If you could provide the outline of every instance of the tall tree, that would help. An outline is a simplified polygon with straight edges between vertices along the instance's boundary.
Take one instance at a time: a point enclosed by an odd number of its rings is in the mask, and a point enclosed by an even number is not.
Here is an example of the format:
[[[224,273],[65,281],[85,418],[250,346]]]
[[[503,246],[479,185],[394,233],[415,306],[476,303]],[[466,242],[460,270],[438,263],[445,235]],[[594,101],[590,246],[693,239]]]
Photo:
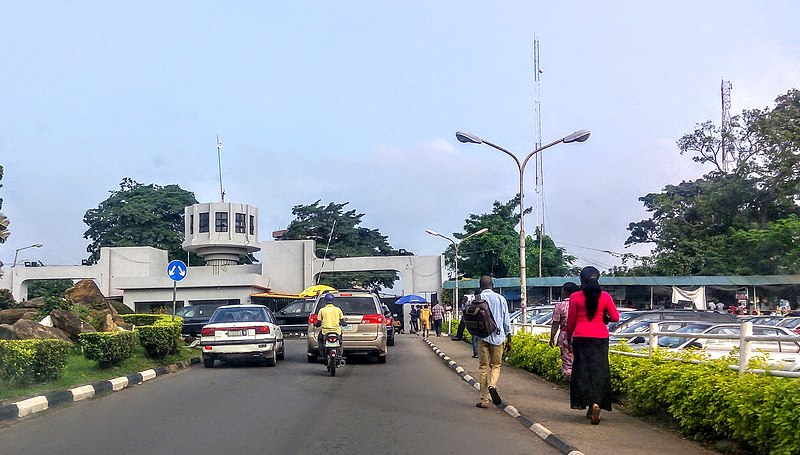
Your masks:
[[[72,280],[66,279],[50,279],[46,280],[32,280],[28,286],[27,295],[28,300],[38,297],[63,297],[64,292],[68,289],[73,286]]]
[[[465,244],[459,246],[459,274],[463,277],[477,277],[486,272],[498,277],[517,276],[520,272],[519,249],[519,234],[516,228],[519,221],[519,194],[506,203],[493,202],[492,212],[478,215],[472,213],[465,222],[464,232],[454,234],[456,239],[461,239],[472,233],[484,228],[490,229],[486,234],[470,238]],[[542,276],[564,276],[571,273],[575,258],[556,245],[548,235],[542,237]],[[526,236],[526,261],[528,276],[538,276],[539,238],[540,232],[536,228],[534,237]],[[454,249],[451,244],[445,252],[445,258],[450,267],[454,267]],[[526,214],[531,212],[528,207]]]
[[[6,216],[0,213],[0,244],[5,243],[10,234],[8,227],[10,222]],[[4,169],[2,165],[0,165],[0,180],[2,180],[4,175]],[[3,200],[0,196],[0,210],[2,210]],[[0,183],[0,188],[4,187]]]
[[[312,204],[294,206],[292,212],[295,218],[289,225],[283,238],[288,240],[315,239],[318,257],[351,257],[396,255],[400,252],[392,248],[384,235],[376,229],[371,229],[359,226],[364,215],[354,210],[344,210],[348,202],[339,204],[332,202],[323,207],[318,200]],[[351,288],[355,287],[373,290],[383,287],[392,287],[399,276],[395,271],[366,272],[346,272],[326,273],[323,268],[319,282],[337,288]]]
[[[86,248],[90,254],[89,259],[94,262],[100,258],[100,247],[148,246],[167,250],[170,260],[186,257],[181,245],[184,239],[184,207],[198,203],[193,193],[182,189],[177,185],[160,186],[154,184],[144,185],[130,178],[124,178],[120,184],[120,189],[110,191],[111,196],[100,204],[97,208],[88,210],[84,217],[84,222],[90,227],[83,236],[93,242]]]
[[[800,90],[790,90],[787,94],[777,98],[775,109],[751,110],[733,118],[730,130],[723,132],[708,121],[698,125],[694,132],[684,136],[677,142],[681,153],[691,155],[693,160],[713,166],[713,170],[700,179],[667,186],[659,193],[652,193],[639,198],[651,215],[649,219],[629,224],[630,235],[625,244],[654,243],[652,271],[668,275],[773,274],[794,270],[784,261],[771,260],[782,255],[782,248],[792,248],[791,233],[797,226],[794,216],[800,215],[797,202],[800,197]],[[724,138],[727,158],[722,158],[721,145]]]

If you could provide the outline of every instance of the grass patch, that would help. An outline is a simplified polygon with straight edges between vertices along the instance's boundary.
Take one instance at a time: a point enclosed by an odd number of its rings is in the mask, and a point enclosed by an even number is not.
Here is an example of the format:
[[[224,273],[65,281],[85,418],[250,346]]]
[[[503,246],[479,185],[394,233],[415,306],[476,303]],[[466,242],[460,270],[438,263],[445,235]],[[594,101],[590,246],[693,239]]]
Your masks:
[[[131,358],[114,367],[103,369],[99,368],[96,362],[87,359],[77,350],[69,355],[64,373],[59,380],[45,383],[35,384],[22,388],[16,388],[3,385],[0,389],[0,404],[9,404],[20,400],[50,392],[86,385],[99,381],[125,376],[145,370],[175,363],[182,360],[186,360],[200,355],[199,350],[183,347],[178,354],[170,355],[160,360],[146,358],[144,349],[137,345]]]

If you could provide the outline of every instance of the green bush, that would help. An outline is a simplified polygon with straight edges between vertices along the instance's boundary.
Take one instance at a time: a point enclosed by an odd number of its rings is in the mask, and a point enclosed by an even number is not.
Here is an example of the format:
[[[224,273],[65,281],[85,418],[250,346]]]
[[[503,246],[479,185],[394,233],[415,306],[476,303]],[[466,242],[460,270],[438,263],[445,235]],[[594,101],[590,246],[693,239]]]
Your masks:
[[[140,314],[136,313],[134,314],[128,314],[120,315],[124,322],[132,324],[136,326],[147,326],[155,324],[158,321],[162,320],[166,318],[171,318],[171,316],[160,314]]]
[[[56,309],[61,309],[69,311],[72,307],[72,303],[65,299],[60,297],[52,296],[47,296],[43,298],[44,304],[42,308],[41,308],[36,316],[40,319],[50,315],[51,312]]]
[[[0,290],[0,310],[16,308],[18,304],[15,300],[10,290],[5,288]]]
[[[80,334],[80,343],[85,357],[90,360],[96,361],[101,368],[107,368],[118,364],[132,356],[134,348],[136,344],[137,336],[136,332],[120,331],[115,332],[104,332],[86,333]]]
[[[708,440],[731,439],[741,442],[752,449],[754,453],[777,455],[800,454],[797,436],[800,432],[800,379],[751,374],[740,375],[728,367],[732,359],[726,358],[698,365],[684,361],[697,358],[698,354],[678,355],[657,351],[652,358],[638,358],[610,353],[610,365],[612,388],[617,397],[624,397],[628,406],[638,415],[653,415],[673,421],[683,433],[697,439]],[[508,361],[512,365],[531,371],[548,379],[561,382],[565,380],[560,373],[560,354],[557,347],[550,348],[545,337],[538,338],[525,334],[514,335]],[[613,347],[618,351],[631,351],[630,347],[624,345]]]
[[[72,347],[71,343],[61,340],[52,339],[32,340],[0,340],[0,378],[7,384],[18,387],[25,386],[33,382],[42,382],[50,380],[57,380],[64,372],[68,355]]]
[[[168,317],[155,322],[153,325],[139,326],[135,329],[138,334],[140,344],[145,350],[148,357],[158,359],[164,358],[166,355],[178,352],[180,340],[180,334],[182,326],[182,318],[178,317],[173,321]]]

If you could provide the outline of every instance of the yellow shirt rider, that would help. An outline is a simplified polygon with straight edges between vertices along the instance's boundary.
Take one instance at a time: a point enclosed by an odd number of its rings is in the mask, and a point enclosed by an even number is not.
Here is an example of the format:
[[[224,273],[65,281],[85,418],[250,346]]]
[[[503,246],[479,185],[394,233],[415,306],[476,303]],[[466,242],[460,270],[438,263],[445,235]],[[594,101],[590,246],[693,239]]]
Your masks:
[[[344,317],[343,313],[340,308],[337,307],[333,304],[334,300],[334,296],[328,292],[323,298],[326,305],[318,311],[318,319],[321,323],[321,331],[323,334],[334,333],[341,335],[342,332],[340,322]]]

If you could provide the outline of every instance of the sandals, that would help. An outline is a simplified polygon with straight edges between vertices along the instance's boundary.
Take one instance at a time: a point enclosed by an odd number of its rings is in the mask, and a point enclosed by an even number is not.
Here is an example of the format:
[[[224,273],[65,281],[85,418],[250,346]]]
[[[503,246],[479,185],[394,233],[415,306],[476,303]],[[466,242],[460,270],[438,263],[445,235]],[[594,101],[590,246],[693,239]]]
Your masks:
[[[590,408],[591,413],[590,417],[592,426],[593,425],[598,425],[600,421],[600,410],[601,412],[599,405],[595,403]]]
[[[476,404],[476,407],[484,409],[487,409],[488,407],[488,405],[482,402],[480,402]]]

